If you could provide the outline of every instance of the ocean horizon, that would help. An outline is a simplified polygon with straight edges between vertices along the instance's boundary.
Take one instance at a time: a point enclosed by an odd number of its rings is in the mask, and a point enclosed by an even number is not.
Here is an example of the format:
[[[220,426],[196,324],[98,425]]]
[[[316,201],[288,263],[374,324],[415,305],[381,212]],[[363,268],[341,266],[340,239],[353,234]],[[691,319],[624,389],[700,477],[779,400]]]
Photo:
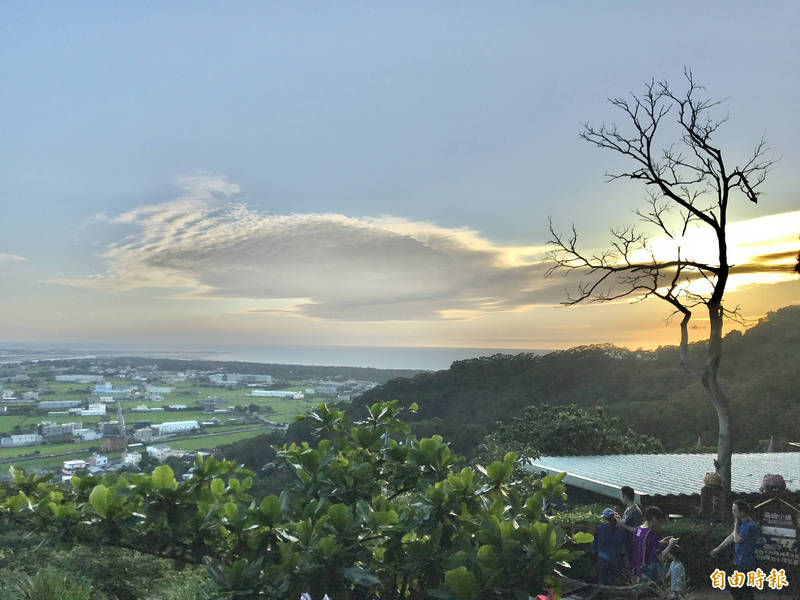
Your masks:
[[[73,343],[8,343],[0,343],[0,364],[12,364],[27,361],[114,357],[172,358],[189,360],[240,361],[244,362],[322,366],[363,367],[386,369],[439,370],[449,368],[452,362],[497,354],[517,354],[527,352],[541,355],[553,351],[545,349],[528,349],[433,347],[326,346],[238,346],[178,345],[174,346]]]

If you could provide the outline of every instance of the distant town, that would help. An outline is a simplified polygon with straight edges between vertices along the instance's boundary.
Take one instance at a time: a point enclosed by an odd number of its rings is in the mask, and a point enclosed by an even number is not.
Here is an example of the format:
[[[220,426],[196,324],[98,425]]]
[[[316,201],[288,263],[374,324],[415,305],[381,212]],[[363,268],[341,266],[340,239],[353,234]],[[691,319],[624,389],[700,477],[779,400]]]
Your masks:
[[[14,465],[33,471],[56,471],[64,482],[83,470],[93,475],[122,470],[146,470],[154,464],[174,459],[189,460],[196,456],[211,453],[216,447],[258,435],[266,430],[284,430],[296,415],[321,402],[346,402],[377,385],[376,381],[350,379],[340,375],[324,378],[279,378],[270,373],[241,373],[218,366],[212,369],[165,370],[157,361],[126,361],[122,359],[84,359],[79,361],[35,361],[3,366],[0,370],[0,467]]]

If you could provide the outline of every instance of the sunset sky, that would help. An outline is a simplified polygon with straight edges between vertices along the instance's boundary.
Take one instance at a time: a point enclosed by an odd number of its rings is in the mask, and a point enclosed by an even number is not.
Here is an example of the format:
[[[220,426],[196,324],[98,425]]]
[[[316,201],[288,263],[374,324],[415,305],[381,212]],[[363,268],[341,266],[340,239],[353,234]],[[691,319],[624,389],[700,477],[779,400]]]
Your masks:
[[[679,83],[686,65],[714,98],[725,99],[717,114],[731,117],[717,138],[731,164],[740,164],[763,135],[777,159],[757,206],[737,197],[730,210],[731,261],[738,266],[726,302],[754,320],[775,309],[800,302],[800,279],[791,275],[792,258],[800,249],[800,203],[796,181],[800,166],[800,2],[536,2],[495,3],[277,3],[255,2],[1,4],[0,9],[0,342],[403,346],[554,348],[609,342],[636,348],[678,342],[677,324],[664,322],[670,309],[657,301],[561,307],[574,278],[544,278],[548,217],[564,230],[574,223],[586,248],[603,248],[610,228],[632,222],[645,190],[631,182],[605,183],[604,173],[625,164],[577,138],[582,123],[619,120],[606,98],[641,91],[650,77]],[[701,255],[709,240],[691,237],[685,242]],[[654,247],[668,253],[667,240],[655,240]],[[705,335],[700,314],[693,333]]]

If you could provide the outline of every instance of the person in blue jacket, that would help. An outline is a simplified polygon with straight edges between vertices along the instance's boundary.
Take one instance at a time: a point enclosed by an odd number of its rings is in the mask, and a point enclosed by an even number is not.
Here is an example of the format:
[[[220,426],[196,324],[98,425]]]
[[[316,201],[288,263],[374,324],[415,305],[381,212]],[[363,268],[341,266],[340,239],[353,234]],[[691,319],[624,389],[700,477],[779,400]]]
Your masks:
[[[624,539],[624,533],[618,522],[617,516],[613,508],[606,508],[601,514],[602,522],[595,530],[592,550],[596,556],[597,580],[600,585],[618,585],[619,562],[622,557]]]

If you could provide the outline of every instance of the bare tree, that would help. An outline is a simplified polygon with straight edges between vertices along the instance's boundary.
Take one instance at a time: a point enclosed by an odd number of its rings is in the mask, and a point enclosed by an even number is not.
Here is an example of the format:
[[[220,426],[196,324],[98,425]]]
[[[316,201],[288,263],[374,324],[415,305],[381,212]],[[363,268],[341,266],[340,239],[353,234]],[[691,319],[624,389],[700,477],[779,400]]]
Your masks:
[[[732,440],[730,404],[717,378],[722,354],[723,319],[738,318],[738,307],[730,309],[722,303],[730,272],[726,235],[727,211],[732,197],[737,193],[756,204],[759,191],[774,160],[767,157],[768,150],[762,138],[741,166],[730,167],[713,138],[728,117],[717,119],[709,114],[720,103],[703,98],[704,88],[695,83],[691,71],[685,70],[686,90],[679,94],[666,82],[650,81],[642,95],[610,99],[611,104],[622,112],[629,127],[624,131],[614,124],[597,127],[585,123],[580,137],[601,149],[611,150],[629,161],[629,170],[607,174],[609,180],[628,179],[644,183],[648,195],[645,207],[634,214],[663,240],[670,240],[669,255],[656,248],[646,234],[631,226],[613,230],[609,249],[600,253],[587,253],[579,248],[574,225],[568,234],[559,234],[551,223],[550,275],[557,271],[578,272],[584,276],[576,292],[568,297],[567,304],[595,301],[611,301],[626,297],[642,300],[654,297],[669,303],[680,318],[680,360],[683,368],[703,385],[715,407],[719,428],[717,466],[723,482],[724,502],[730,497]],[[689,324],[695,310],[707,311],[709,320],[708,342],[703,364],[692,364],[688,354]],[[700,235],[714,244],[711,254],[686,247],[688,236],[693,238]]]

